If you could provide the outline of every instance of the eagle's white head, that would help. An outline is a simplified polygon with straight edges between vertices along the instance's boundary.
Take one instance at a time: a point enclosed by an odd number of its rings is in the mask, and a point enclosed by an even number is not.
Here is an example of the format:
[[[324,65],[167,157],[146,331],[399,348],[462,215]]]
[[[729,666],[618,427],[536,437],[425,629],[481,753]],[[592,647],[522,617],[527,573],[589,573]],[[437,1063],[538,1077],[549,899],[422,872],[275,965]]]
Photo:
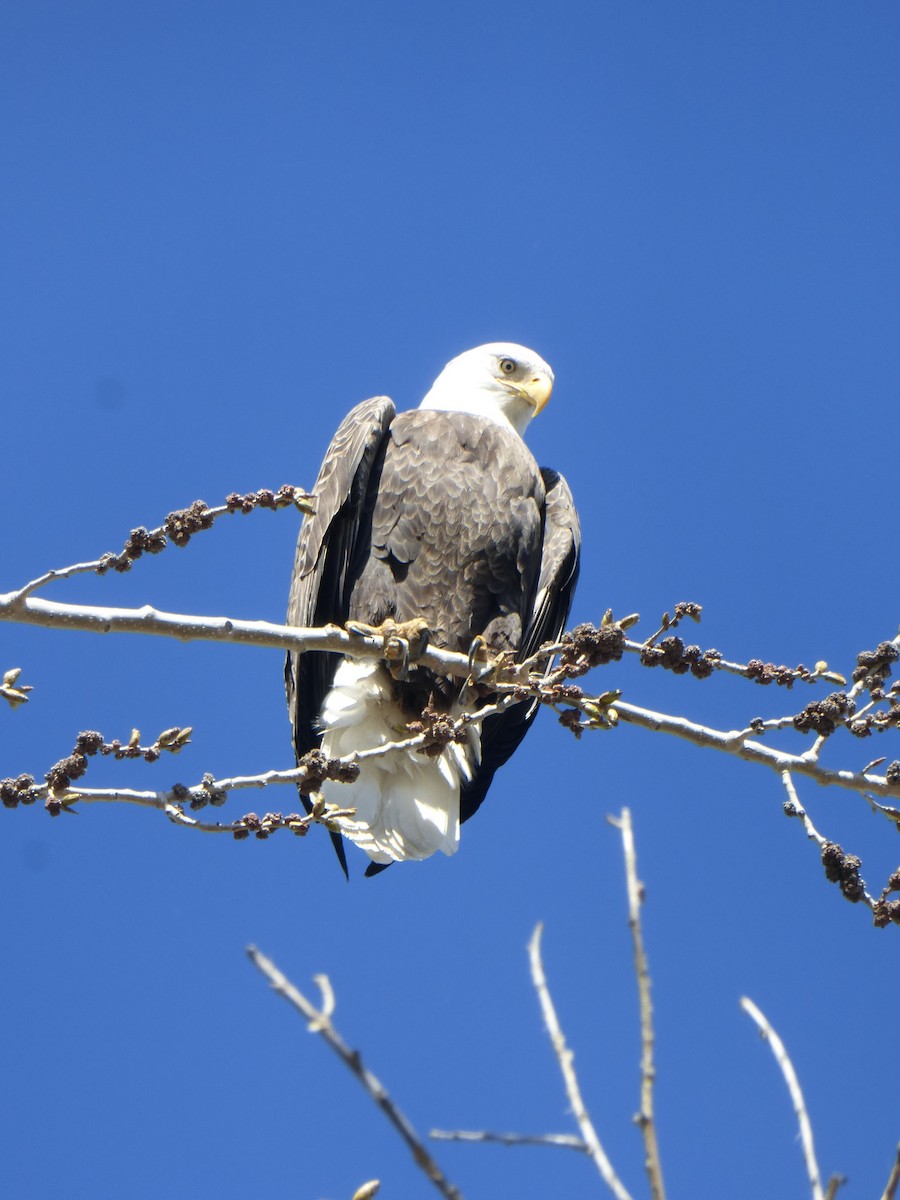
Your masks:
[[[447,364],[420,405],[420,409],[464,412],[481,416],[511,428],[522,437],[529,422],[546,404],[553,388],[554,376],[550,366],[534,351],[514,343],[490,343],[465,352]]]

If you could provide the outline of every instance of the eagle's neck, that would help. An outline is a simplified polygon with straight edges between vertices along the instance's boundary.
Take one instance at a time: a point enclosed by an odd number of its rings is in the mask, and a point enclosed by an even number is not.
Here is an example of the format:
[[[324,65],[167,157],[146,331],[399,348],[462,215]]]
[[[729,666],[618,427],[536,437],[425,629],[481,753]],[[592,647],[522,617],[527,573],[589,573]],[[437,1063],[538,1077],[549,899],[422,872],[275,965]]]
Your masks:
[[[419,409],[469,413],[487,419],[524,437],[525,430],[534,412],[532,407],[513,394],[496,388],[486,387],[463,387],[451,380],[445,381],[440,377],[421,402]]]

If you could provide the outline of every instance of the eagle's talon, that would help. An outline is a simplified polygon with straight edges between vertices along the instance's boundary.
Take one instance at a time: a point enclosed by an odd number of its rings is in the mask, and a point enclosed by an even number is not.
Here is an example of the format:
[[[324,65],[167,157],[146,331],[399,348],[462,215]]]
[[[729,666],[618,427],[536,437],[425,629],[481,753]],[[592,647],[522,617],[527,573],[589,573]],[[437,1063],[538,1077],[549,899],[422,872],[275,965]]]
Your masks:
[[[385,659],[393,676],[399,679],[406,679],[409,669],[409,664],[418,660],[427,649],[430,639],[430,630],[425,619],[417,618],[404,622],[398,622],[389,617],[382,624],[375,626],[356,621],[346,621],[345,628],[351,635],[378,638],[382,640]]]
[[[470,673],[474,675],[476,668],[476,659],[480,658],[483,662],[486,657],[487,651],[487,645],[485,640],[482,636],[478,635],[471,642],[468,653],[468,665]]]
[[[345,628],[348,633],[353,636],[364,637],[379,636],[379,628],[360,622],[348,620],[345,624]]]
[[[390,635],[395,639],[400,639],[406,644],[406,657],[408,662],[415,662],[425,653],[430,641],[430,630],[426,621],[422,618],[416,618],[402,623],[385,622],[385,627],[391,625]]]
[[[385,639],[385,645],[384,650],[386,663],[393,678],[397,680],[405,680],[409,675],[410,652],[409,642],[402,638],[395,635]]]

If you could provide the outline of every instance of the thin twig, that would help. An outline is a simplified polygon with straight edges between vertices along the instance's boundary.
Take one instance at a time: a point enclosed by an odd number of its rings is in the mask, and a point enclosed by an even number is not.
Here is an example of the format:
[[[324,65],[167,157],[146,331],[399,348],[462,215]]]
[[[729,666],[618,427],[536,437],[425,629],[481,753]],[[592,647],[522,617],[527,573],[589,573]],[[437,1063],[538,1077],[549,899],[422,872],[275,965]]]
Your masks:
[[[894,1160],[881,1200],[894,1200],[900,1181],[900,1144],[898,1144]]]
[[[827,839],[817,831],[800,800],[790,771],[785,769],[781,774],[783,784],[788,795],[788,799],[794,813],[801,821],[808,837],[818,845],[820,849],[826,844]]]
[[[748,997],[741,997],[740,1005],[756,1024],[764,1038],[769,1042],[774,1056],[784,1078],[798,1122],[800,1137],[808,1178],[811,1188],[813,1200],[824,1200],[820,1172],[815,1153],[812,1129],[802,1092],[795,1070],[781,1039],[759,1008]]]
[[[643,938],[640,915],[644,894],[643,885],[638,878],[635,845],[630,810],[624,807],[619,818],[607,818],[621,832],[626,872],[629,920],[639,999],[642,1051],[641,1060],[641,1096],[640,1111],[636,1119],[643,1135],[645,1154],[645,1166],[652,1197],[656,1200],[666,1200],[654,1115],[654,1102],[653,1093],[656,1073],[654,1061],[655,1039],[649,968]]]
[[[828,844],[828,839],[817,830],[800,800],[790,772],[786,770],[782,772],[782,780],[789,798],[785,811],[800,820],[808,838],[816,843],[821,852]],[[860,887],[857,898],[871,910],[876,913],[876,900],[866,888],[859,877],[857,868],[855,883]],[[869,798],[870,804],[879,807]]]
[[[819,669],[809,671],[802,668],[777,667],[778,678],[811,684],[821,681],[839,684],[844,683],[844,677],[828,669],[826,664],[822,663]],[[750,664],[732,661],[711,652],[711,656],[705,660],[714,672],[723,672],[747,679],[756,677],[750,671]],[[656,637],[665,630],[660,630],[642,643],[626,638],[623,643],[623,649],[630,653],[640,655],[651,645]]]
[[[270,982],[275,991],[282,996],[307,1019],[311,1031],[319,1034],[352,1072],[369,1095],[381,1109],[409,1148],[416,1163],[446,1200],[462,1200],[462,1193],[448,1181],[413,1128],[410,1122],[396,1105],[376,1076],[364,1066],[359,1052],[349,1048],[334,1028],[327,1010],[330,985],[327,990],[319,983],[325,997],[322,1009],[317,1009],[274,964],[253,945],[247,948],[248,955],[255,966]]]
[[[124,550],[117,554],[108,553],[95,560],[70,565],[64,568],[50,570],[29,582],[12,594],[17,602],[51,583],[87,573],[105,574],[108,570],[129,570],[144,553],[158,553],[171,543],[186,545],[191,537],[209,528],[222,516],[249,512],[256,508],[273,510],[291,507],[305,514],[314,513],[314,497],[293,485],[285,485],[276,491],[265,489],[243,495],[234,493],[225,504],[211,507],[199,499],[186,508],[170,513],[163,525],[149,531],[143,528],[132,531]]]
[[[631,1200],[630,1194],[624,1186],[615,1171],[600,1142],[583,1100],[573,1063],[574,1054],[567,1046],[550,993],[541,958],[541,948],[542,923],[538,923],[529,944],[529,955],[533,983],[538,995],[543,1015],[560,1068],[571,1107],[588,1152],[605,1182],[618,1200]]]
[[[76,803],[125,803],[162,810],[175,823],[202,832],[233,833],[242,822],[220,823],[203,822],[184,813],[184,804],[200,808],[211,802],[210,797],[215,796],[219,804],[224,803],[228,792],[248,789],[261,789],[278,785],[295,785],[305,791],[309,776],[307,767],[302,764],[296,767],[282,770],[273,769],[254,776],[239,776],[216,779],[209,777],[190,787],[179,785],[170,790],[146,791],[124,788],[93,788],[72,784],[64,788],[53,788],[47,783],[34,783],[25,790],[28,803],[51,798],[60,807],[73,811]],[[363,761],[399,752],[421,750],[429,744],[429,733],[423,732],[407,738],[351,753],[333,761],[344,766],[353,766]],[[484,720],[508,708],[514,701],[513,696],[503,696],[471,713],[462,713],[452,724],[457,731],[481,724]],[[320,814],[307,818],[291,820],[290,825],[295,833],[301,825],[305,831],[313,821],[327,824],[353,815],[353,810],[343,810],[332,804]],[[335,782],[350,782],[337,778]]]
[[[465,1142],[494,1143],[508,1146],[529,1145],[539,1145],[566,1148],[589,1154],[588,1144],[577,1136],[569,1134],[555,1134],[533,1135],[510,1133],[501,1133],[489,1131],[467,1131],[463,1130],[451,1131],[434,1129],[428,1134],[432,1139],[439,1140]]]
[[[819,784],[843,787],[860,793],[874,792],[886,798],[897,798],[898,792],[885,777],[869,773],[827,768],[803,755],[794,754],[764,745],[749,738],[749,731],[720,731],[682,718],[660,713],[618,700],[614,707],[622,721],[655,732],[670,734],[699,746],[723,751],[743,760],[763,765],[779,773],[788,770],[813,779]]]

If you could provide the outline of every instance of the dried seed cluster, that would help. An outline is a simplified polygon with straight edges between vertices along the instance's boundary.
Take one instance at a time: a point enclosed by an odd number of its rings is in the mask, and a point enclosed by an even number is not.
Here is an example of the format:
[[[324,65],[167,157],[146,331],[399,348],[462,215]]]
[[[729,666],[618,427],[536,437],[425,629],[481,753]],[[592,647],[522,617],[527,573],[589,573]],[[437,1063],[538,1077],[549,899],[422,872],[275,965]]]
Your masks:
[[[827,880],[838,883],[843,895],[853,903],[860,901],[864,897],[865,885],[860,876],[861,860],[858,856],[845,853],[837,843],[827,842],[822,847],[821,855]]]
[[[274,510],[295,505],[303,511],[309,511],[310,506],[308,494],[290,485],[283,485],[275,492],[266,488],[245,494],[231,493],[226,498],[227,511],[247,513],[258,507]]]
[[[890,876],[881,896],[875,902],[873,908],[875,926],[882,928],[889,923],[900,924],[900,901],[896,900],[891,901],[887,898],[891,893],[900,891],[900,868]]]
[[[570,708],[564,710],[559,716],[559,723],[573,733],[576,738],[580,738],[584,728],[585,727],[581,719],[581,714],[578,709]]]
[[[621,627],[614,623],[604,625],[599,628],[587,623],[577,625],[572,632],[563,634],[561,641],[563,648],[560,655],[560,665],[566,669],[566,674],[571,677],[586,673],[591,668],[620,660],[623,655],[625,643],[625,634]]]
[[[669,624],[674,624],[686,617],[690,618],[699,623],[701,619],[702,610],[702,606],[693,602],[677,602],[674,607],[674,618]]]
[[[0,781],[0,803],[7,808],[16,808],[19,804],[28,805],[34,803],[38,796],[39,789],[35,788],[35,778],[25,773],[15,778],[5,778]]]
[[[258,840],[264,840],[279,829],[285,828],[299,836],[305,836],[309,828],[309,819],[302,814],[292,813],[285,816],[279,813],[267,813],[260,817],[254,813],[249,813],[234,822],[233,836],[237,840],[246,840],[252,833]]]
[[[744,676],[764,686],[774,683],[790,689],[798,678],[808,680],[812,678],[812,673],[802,664],[795,668],[763,662],[757,658],[749,661],[743,672]]]
[[[216,786],[214,776],[208,772],[201,778],[200,791],[192,791],[179,783],[172,789],[176,799],[183,802],[187,800],[192,810],[199,810],[209,805],[215,807],[222,807],[226,802],[228,792],[224,789]]]
[[[451,715],[438,707],[436,697],[433,693],[418,718],[407,722],[407,729],[410,736],[424,735],[423,745],[419,748],[420,752],[431,758],[438,757],[446,746],[451,743],[464,743],[467,737],[464,724],[456,722]]]
[[[214,521],[214,515],[204,501],[196,500],[187,508],[170,513],[167,517],[163,527],[165,533],[172,542],[180,547],[186,545],[194,534],[207,529],[211,527]]]
[[[299,790],[304,793],[318,790],[324,781],[329,780],[345,783],[353,783],[359,777],[359,765],[343,763],[339,758],[328,758],[319,750],[310,750],[299,759],[298,766],[304,773],[298,784]]]
[[[891,664],[897,661],[900,656],[900,652],[892,642],[881,642],[874,651],[863,651],[857,657],[857,665],[852,676],[854,682],[862,682],[868,690],[878,689],[891,674]]]
[[[111,569],[121,573],[130,570],[133,562],[145,553],[157,554],[163,550],[167,544],[166,539],[161,530],[149,531],[142,526],[132,530],[122,551],[118,555],[111,553],[104,554],[96,568],[96,573],[102,575]]]
[[[647,645],[642,648],[640,658],[642,664],[649,667],[660,666],[678,675],[682,675],[689,672],[697,678],[707,678],[713,673],[715,660],[719,657],[716,651],[702,651],[698,645],[685,646],[681,638],[672,635],[665,638],[656,645]]]
[[[120,572],[128,571],[134,561],[146,553],[155,554],[161,552],[170,541],[179,546],[185,546],[195,534],[211,527],[217,517],[225,513],[236,512],[248,513],[256,508],[278,509],[294,505],[304,512],[312,512],[311,497],[300,489],[290,485],[283,485],[276,491],[265,489],[244,494],[232,493],[226,499],[225,505],[214,510],[199,498],[186,508],[169,513],[163,525],[151,531],[143,527],[133,529],[120,554],[106,553],[96,567],[97,574],[104,574],[111,569]]]
[[[844,692],[840,691],[807,705],[792,721],[794,728],[800,732],[814,732],[821,736],[828,736],[834,732],[837,726],[845,724],[855,711],[855,705]]]
[[[140,732],[134,729],[128,743],[123,743],[117,739],[106,743],[102,734],[96,731],[85,731],[78,734],[72,753],[52,766],[44,776],[51,793],[63,791],[87,772],[88,758],[99,754],[120,759],[135,759],[140,758],[149,763],[156,762],[163,750],[175,753],[188,743],[192,731],[190,727],[174,727],[163,731],[151,746],[141,746],[140,741]],[[57,815],[63,806],[58,798],[52,795],[45,805],[52,815]]]

